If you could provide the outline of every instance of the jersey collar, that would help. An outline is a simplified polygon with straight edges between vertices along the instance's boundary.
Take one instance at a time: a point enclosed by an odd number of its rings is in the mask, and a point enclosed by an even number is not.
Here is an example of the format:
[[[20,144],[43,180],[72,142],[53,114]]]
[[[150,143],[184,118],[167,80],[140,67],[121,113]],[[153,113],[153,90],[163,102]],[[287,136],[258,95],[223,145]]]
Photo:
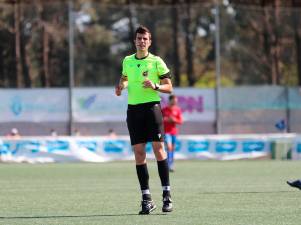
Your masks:
[[[148,57],[150,53],[148,51],[148,53],[145,57],[141,58],[138,58],[136,54],[135,55],[135,59],[140,60],[142,60]]]

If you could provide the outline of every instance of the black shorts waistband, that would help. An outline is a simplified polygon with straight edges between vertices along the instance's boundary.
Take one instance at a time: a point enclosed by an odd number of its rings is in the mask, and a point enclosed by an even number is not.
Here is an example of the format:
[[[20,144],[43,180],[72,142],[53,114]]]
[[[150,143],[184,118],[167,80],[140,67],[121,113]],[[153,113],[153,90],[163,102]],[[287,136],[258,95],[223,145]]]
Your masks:
[[[160,105],[160,102],[158,101],[155,101],[151,102],[143,103],[135,105],[128,104],[128,109],[135,109],[148,108],[153,106],[157,104]]]

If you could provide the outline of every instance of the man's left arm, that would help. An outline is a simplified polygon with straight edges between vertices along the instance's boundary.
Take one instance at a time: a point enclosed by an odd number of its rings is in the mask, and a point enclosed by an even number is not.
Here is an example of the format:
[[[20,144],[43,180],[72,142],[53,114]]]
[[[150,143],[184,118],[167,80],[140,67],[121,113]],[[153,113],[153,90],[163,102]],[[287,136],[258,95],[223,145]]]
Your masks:
[[[157,57],[156,65],[158,73],[159,78],[160,80],[159,84],[155,84],[155,88],[154,89],[160,92],[164,93],[168,93],[168,94],[172,93],[173,89],[171,80],[171,76],[170,71],[163,60],[159,57]]]
[[[144,87],[147,88],[151,88],[154,90],[164,93],[168,93],[168,94],[172,93],[173,89],[171,79],[170,71],[167,67],[163,60],[159,57],[157,57],[156,65],[158,76],[160,81],[159,83],[155,83],[150,80],[147,80],[143,82]]]
[[[161,79],[159,84],[155,84],[155,86],[154,90],[156,90],[163,93],[170,93],[168,94],[172,93],[173,89],[171,81],[169,78],[163,78],[165,79]]]
[[[173,89],[171,81],[169,78],[164,78],[160,80],[160,83],[155,83],[150,80],[145,80],[143,83],[144,88],[152,88],[154,90],[164,93],[172,93]]]

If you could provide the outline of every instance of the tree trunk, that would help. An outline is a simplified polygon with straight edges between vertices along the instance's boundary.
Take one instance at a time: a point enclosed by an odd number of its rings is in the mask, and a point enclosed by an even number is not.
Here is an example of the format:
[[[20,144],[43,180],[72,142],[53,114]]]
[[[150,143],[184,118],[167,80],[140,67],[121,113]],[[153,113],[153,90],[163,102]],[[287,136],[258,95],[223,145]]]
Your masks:
[[[40,79],[42,86],[43,87],[47,87],[50,85],[49,82],[49,59],[48,55],[49,49],[49,36],[47,32],[45,18],[45,14],[44,7],[42,2],[39,2],[38,8],[39,16],[39,23],[41,34],[41,53],[39,57],[40,67],[39,76],[40,74]]]
[[[149,25],[149,28],[152,34],[152,42],[151,47],[153,54],[157,55],[157,43],[156,38],[157,34],[156,30],[157,24],[156,26],[157,20],[153,18],[153,24],[152,21]],[[150,16],[151,18],[151,15]]]
[[[5,87],[4,83],[5,84],[4,66],[4,61],[3,52],[4,50],[2,45],[0,43],[0,87]]]
[[[21,16],[20,7],[20,2],[19,0],[14,3],[14,17],[15,35],[15,53],[16,59],[15,57],[16,63],[16,69],[17,75],[16,86],[20,88],[21,86],[22,88],[23,81],[22,76],[23,78],[23,72],[21,58],[21,33],[20,24]]]
[[[179,47],[178,36],[178,21],[179,23],[178,11],[177,6],[178,0],[173,0],[172,5],[173,3],[173,7],[171,8],[172,26],[173,30],[172,34],[173,46],[174,54],[173,54],[174,76],[175,86],[180,86],[180,67],[179,52],[178,45]]]
[[[21,43],[21,59],[23,74],[24,86],[27,87],[31,87],[31,81],[29,73],[28,60],[27,62],[28,57],[27,55],[26,48],[25,44],[24,37],[22,39],[23,41]]]
[[[270,43],[270,38],[269,33],[267,29],[266,24],[264,26],[262,37],[263,35],[263,61],[265,66],[265,70],[264,79],[265,80],[269,83],[267,84],[271,84],[272,82],[271,74],[272,74],[271,64],[271,60],[270,49],[271,48]]]
[[[271,84],[275,85],[280,84],[280,52],[279,35],[278,31],[279,15],[279,4],[280,4],[279,0],[275,0],[277,1],[274,4],[274,8],[271,12],[271,8],[264,7],[264,21],[266,40],[265,45],[265,50],[269,50],[266,53],[268,65],[266,65],[270,67],[270,73],[271,71],[270,78]],[[272,21],[275,21],[275,24],[272,24]]]
[[[264,47],[266,59],[266,63],[268,75],[270,79],[269,80],[269,84],[277,84],[277,73],[275,65],[275,59],[276,61],[275,52],[275,45],[277,42],[276,38],[275,31],[273,28],[273,26],[270,21],[271,15],[271,11],[267,8],[265,6],[263,10],[264,14]]]
[[[131,43],[133,43],[134,39],[134,31],[135,33],[133,22],[133,5],[131,4],[131,0],[127,0],[126,2],[128,6],[128,10],[127,12],[129,20],[129,25],[128,23],[129,29],[129,42]],[[136,50],[135,49],[135,48],[133,44],[132,44],[133,48],[131,52]]]
[[[296,54],[297,68],[298,80],[298,84],[301,88],[301,36],[299,30],[295,30],[295,34],[296,50]]]
[[[301,28],[299,28],[300,24],[300,19],[299,15],[300,15],[299,9],[294,9],[296,10],[292,10],[292,19],[294,32],[294,36],[296,47],[296,62],[297,66],[298,82],[299,88],[301,85]],[[294,7],[296,3],[293,1],[292,3]]]
[[[274,37],[273,50],[272,55],[273,53],[273,65],[275,73],[275,80],[277,85],[281,84],[280,83],[281,78],[280,69],[280,39],[278,29],[280,18],[280,8],[279,10],[280,4],[280,0],[276,0],[275,3],[275,10],[273,10],[273,14],[274,20],[275,22],[273,31]]]
[[[24,51],[25,61],[24,65],[26,65],[26,69],[28,73],[28,78],[27,76],[28,81],[25,80],[25,85],[27,81],[29,86],[29,87],[33,87],[32,86],[34,82],[35,84],[33,76],[34,72],[34,66],[31,58],[29,53],[33,47],[33,41],[31,36],[27,41],[26,45],[24,47]]]
[[[191,7],[190,0],[188,0],[188,1],[186,4],[186,17],[184,20],[185,40],[186,55],[187,63],[186,67],[187,73],[188,84],[190,87],[194,85],[195,83],[194,71],[193,64],[193,45],[191,29]]]
[[[157,16],[154,16],[158,10],[157,8],[156,10],[156,1],[154,0],[152,0],[151,3],[153,7],[152,8],[149,12],[148,21],[147,23],[150,30],[152,34],[152,39],[151,50],[153,54],[157,55],[158,51],[157,46],[157,38],[156,40],[157,33],[156,29],[157,25],[157,20],[158,22]]]
[[[43,35],[43,68],[45,79],[45,86],[48,87],[50,86],[50,82],[49,65],[49,33],[47,31],[45,23],[44,22]]]

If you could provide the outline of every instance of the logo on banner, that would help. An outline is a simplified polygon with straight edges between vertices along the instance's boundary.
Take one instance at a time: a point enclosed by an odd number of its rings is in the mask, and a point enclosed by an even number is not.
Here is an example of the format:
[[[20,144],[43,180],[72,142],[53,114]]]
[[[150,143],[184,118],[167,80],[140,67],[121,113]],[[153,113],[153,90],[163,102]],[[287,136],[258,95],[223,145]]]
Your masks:
[[[298,143],[297,146],[297,152],[300,153],[301,153],[301,143]]]
[[[85,148],[92,152],[96,152],[97,148],[97,142],[95,141],[78,141],[77,144],[80,148]]]
[[[11,103],[10,108],[13,113],[15,116],[19,116],[21,114],[22,110],[22,99],[18,96],[17,96],[13,98]]]
[[[188,151],[191,152],[200,152],[209,151],[209,141],[188,141]]]
[[[235,151],[237,148],[237,142],[235,141],[218,141],[216,144],[216,152],[221,153],[225,152],[226,154],[226,152],[230,153],[231,152],[235,152]]]
[[[47,149],[49,153],[56,152],[65,151],[69,151],[70,147],[69,146],[69,142],[67,141],[60,140],[56,141],[47,141],[46,144]]]
[[[81,108],[85,109],[89,109],[94,102],[95,102],[97,95],[95,94],[90,96],[89,96],[86,98],[82,98],[78,99],[79,104]]]
[[[8,143],[0,143],[0,155],[4,155],[9,153],[8,152],[10,151],[10,144]]]
[[[123,150],[125,150],[127,146],[127,142],[123,140],[112,140],[108,141],[105,141],[104,144],[104,151],[107,153],[121,153],[125,151]]]
[[[261,151],[264,151],[265,143],[261,141],[248,141],[243,143],[243,152]]]
[[[283,118],[282,120],[278,121],[275,125],[276,128],[280,131],[285,131],[286,127],[287,128],[286,122]]]
[[[183,113],[192,113],[196,112],[199,113],[203,113],[204,111],[204,97],[200,95],[198,96],[186,96],[178,95],[178,103]],[[163,106],[169,105],[168,104],[168,99],[165,97],[161,97],[162,101],[161,102]]]

